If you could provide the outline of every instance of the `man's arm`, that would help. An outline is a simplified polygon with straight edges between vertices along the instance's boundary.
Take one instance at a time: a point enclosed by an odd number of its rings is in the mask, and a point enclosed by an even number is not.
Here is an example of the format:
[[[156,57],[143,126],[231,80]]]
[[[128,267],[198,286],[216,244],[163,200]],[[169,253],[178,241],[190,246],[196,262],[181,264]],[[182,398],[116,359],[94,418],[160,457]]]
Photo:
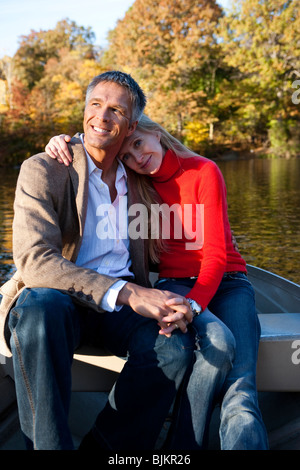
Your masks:
[[[74,203],[68,168],[42,156],[37,156],[24,162],[21,169],[17,185],[14,209],[15,213],[13,228],[13,243],[14,261],[23,281],[27,287],[47,287],[64,291],[86,306],[102,312],[101,303],[108,290],[120,279],[113,278],[100,274],[93,270],[79,267],[65,255],[66,248],[78,243],[78,218]],[[182,297],[178,300],[180,296],[151,289],[144,288],[128,282],[121,290],[117,298],[117,304],[124,304],[129,305],[139,314],[156,319],[163,326],[162,317],[167,322],[178,321],[178,325],[182,330],[187,328],[179,321],[185,313],[189,319],[189,305],[182,305]],[[165,303],[175,298],[172,308]]]
[[[23,281],[27,287],[47,287],[64,291],[71,295],[81,303],[97,310],[101,310],[101,301],[105,293],[117,280],[107,276],[103,276],[92,270],[78,267],[70,259],[79,240],[78,216],[75,205],[75,199],[68,169],[56,164],[53,171],[53,160],[47,159],[43,156],[38,156],[25,161],[22,165],[17,185],[14,209],[15,213],[13,227],[13,249],[14,261]]]

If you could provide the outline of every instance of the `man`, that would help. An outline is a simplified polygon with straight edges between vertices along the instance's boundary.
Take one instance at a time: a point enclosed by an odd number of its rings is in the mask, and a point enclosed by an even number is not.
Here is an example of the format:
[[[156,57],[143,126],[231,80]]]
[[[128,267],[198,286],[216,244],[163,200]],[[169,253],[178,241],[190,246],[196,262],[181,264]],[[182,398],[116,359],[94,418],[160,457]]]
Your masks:
[[[103,204],[112,204],[118,213],[122,196],[128,195],[128,206],[138,201],[134,175],[126,172],[115,158],[124,138],[132,133],[145,106],[146,100],[141,89],[131,77],[120,72],[108,72],[95,78],[88,87],[84,121],[84,136],[74,138],[72,142],[73,165],[69,167],[61,166],[44,154],[36,155],[22,164],[16,191],[13,231],[13,249],[17,273],[2,289],[3,299],[1,305],[1,333],[5,335],[1,344],[1,353],[13,356],[16,389],[21,427],[29,448],[40,449],[74,449],[68,425],[68,413],[71,390],[71,366],[74,349],[84,341],[97,341],[119,356],[128,355],[128,359],[103,411],[99,415],[93,429],[84,440],[81,448],[128,449],[152,449],[187,368],[191,362],[194,345],[193,335],[186,333],[186,323],[192,321],[192,313],[186,298],[149,287],[147,268],[147,245],[143,239],[102,239],[95,235],[96,210]],[[159,334],[158,323],[163,324],[163,319],[168,322],[176,322],[178,330],[169,337]],[[117,231],[124,231],[124,227],[116,226]]]

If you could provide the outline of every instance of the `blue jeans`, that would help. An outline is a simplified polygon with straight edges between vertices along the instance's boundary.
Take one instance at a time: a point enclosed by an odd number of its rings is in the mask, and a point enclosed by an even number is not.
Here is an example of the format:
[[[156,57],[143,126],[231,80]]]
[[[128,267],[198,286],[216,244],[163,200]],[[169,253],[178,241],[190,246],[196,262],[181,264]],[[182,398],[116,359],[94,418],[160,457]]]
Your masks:
[[[215,396],[207,396],[208,392],[205,382],[205,378],[210,376],[214,365],[202,358],[202,350],[195,352],[195,359],[193,368],[176,408],[177,416],[167,444],[172,448],[181,449],[198,449],[207,446],[207,427],[210,416],[203,413],[203,404],[212,403],[217,399],[221,405],[220,442],[222,450],[245,450],[268,449],[267,435],[258,404],[256,384],[256,369],[257,357],[260,334],[260,326],[255,307],[255,296],[253,288],[246,275],[242,273],[234,274],[225,274],[219,287],[208,307],[210,311],[224,323],[233,334],[235,341],[235,356],[232,367],[224,381],[223,388],[209,391]],[[157,287],[186,295],[196,282],[192,279],[169,279],[164,282],[160,282]],[[202,314],[193,320],[194,327],[201,337],[203,330]],[[209,406],[209,413],[213,407]]]
[[[169,338],[158,334],[159,328],[155,320],[143,317],[124,306],[120,312],[107,313],[97,313],[76,305],[68,295],[56,290],[44,288],[24,289],[10,314],[9,320],[17,396],[21,428],[31,448],[49,450],[74,448],[68,424],[68,415],[71,392],[71,370],[73,351],[83,342],[98,343],[108,348],[113,354],[129,357],[110,395],[106,406],[100,413],[93,429],[94,436],[101,440],[102,447],[109,449],[153,449],[156,441],[187,369],[192,360],[195,341],[193,333],[183,334],[177,331]]]

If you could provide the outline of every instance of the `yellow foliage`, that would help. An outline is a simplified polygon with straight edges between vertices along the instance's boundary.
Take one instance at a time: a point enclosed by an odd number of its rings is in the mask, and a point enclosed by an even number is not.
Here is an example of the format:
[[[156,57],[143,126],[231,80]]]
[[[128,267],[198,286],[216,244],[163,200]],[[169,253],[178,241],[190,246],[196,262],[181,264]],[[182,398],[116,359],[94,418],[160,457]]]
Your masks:
[[[0,104],[0,114],[4,114],[8,109],[8,106],[4,104]]]
[[[203,123],[199,121],[189,121],[185,126],[184,132],[183,133],[185,140],[188,146],[189,145],[193,144],[196,146],[209,139],[209,130],[208,126]]]
[[[63,79],[64,81],[64,78],[62,74],[55,74],[57,75],[53,75],[51,81],[54,83],[60,83]]]
[[[104,69],[102,65],[94,60],[90,59],[86,60],[84,60],[81,64],[81,66],[78,73],[78,78],[81,83],[85,83],[87,85],[92,79],[94,77],[104,72]]]

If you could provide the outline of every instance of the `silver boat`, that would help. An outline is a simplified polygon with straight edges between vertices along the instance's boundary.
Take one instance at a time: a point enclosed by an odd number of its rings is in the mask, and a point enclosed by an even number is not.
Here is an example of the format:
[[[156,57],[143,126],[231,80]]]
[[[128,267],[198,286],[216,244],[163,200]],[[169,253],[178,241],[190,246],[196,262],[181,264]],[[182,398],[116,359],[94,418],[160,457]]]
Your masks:
[[[247,264],[248,276],[255,289],[257,309],[261,326],[261,337],[257,369],[257,387],[259,391],[300,391],[300,286],[277,275]],[[107,351],[86,347],[82,347],[75,353],[72,371],[73,377],[72,391],[106,392],[110,390],[124,364],[126,359],[113,356]],[[13,378],[13,372],[11,360],[0,356],[0,384],[8,376]],[[156,276],[152,274],[152,282]]]
[[[264,270],[248,265],[248,275],[256,291],[257,308],[262,329],[257,370],[257,382],[260,405],[268,433],[271,449],[286,449],[291,450],[300,448],[299,432],[300,426],[300,418],[297,411],[300,404],[300,397],[298,393],[287,392],[300,392],[300,286]],[[72,393],[70,416],[70,427],[76,448],[79,444],[82,438],[89,430],[94,422],[98,413],[106,403],[108,394],[124,364],[125,359],[110,355],[108,351],[82,348],[75,353],[72,372],[73,376],[73,392],[84,392],[82,393]],[[0,449],[24,450],[23,438],[20,431],[13,378],[12,360],[0,356]],[[219,407],[214,412],[210,429],[210,449],[219,449],[218,431],[219,427]],[[159,449],[165,438],[168,429],[163,429],[158,441],[157,448]]]
[[[300,391],[300,286],[279,276],[259,268],[247,265],[248,276],[254,287],[256,295],[256,304],[261,326],[261,336],[257,368],[257,386],[259,391],[282,391],[287,392]]]

